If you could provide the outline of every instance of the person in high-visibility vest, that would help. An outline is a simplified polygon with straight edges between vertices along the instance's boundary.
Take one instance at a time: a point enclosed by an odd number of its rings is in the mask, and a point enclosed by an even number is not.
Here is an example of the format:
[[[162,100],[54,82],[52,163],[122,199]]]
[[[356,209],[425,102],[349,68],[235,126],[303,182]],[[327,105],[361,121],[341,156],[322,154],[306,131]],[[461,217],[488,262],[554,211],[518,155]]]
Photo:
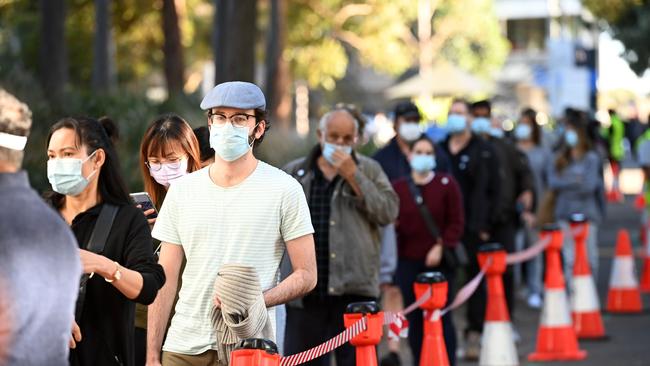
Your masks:
[[[624,151],[623,140],[625,136],[625,126],[622,120],[614,110],[609,110],[610,120],[611,122],[610,127],[602,130],[603,137],[607,139],[609,149],[608,149],[610,165],[612,173],[612,185],[610,191],[606,193],[608,201],[613,202],[619,202],[623,201],[623,196],[620,190],[619,185],[620,164],[624,157],[625,153]]]

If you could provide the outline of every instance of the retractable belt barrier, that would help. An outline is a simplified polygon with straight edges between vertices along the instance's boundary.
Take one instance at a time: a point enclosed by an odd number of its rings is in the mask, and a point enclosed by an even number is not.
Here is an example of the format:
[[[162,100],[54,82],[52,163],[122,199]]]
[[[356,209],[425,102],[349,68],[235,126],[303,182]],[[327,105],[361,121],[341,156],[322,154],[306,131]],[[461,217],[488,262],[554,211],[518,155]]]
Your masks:
[[[341,333],[320,345],[294,355],[280,357],[279,366],[293,366],[302,364],[317,358],[338,348],[368,329],[368,315],[363,315],[360,319],[350,325]],[[400,312],[383,312],[383,325],[388,325],[389,338],[407,337],[408,323],[405,316],[418,308],[433,296],[430,288],[413,303]],[[469,299],[479,286],[486,272],[492,261],[488,260],[477,275],[459,290],[453,302],[444,309],[431,312],[431,319],[442,316],[452,310],[457,308]],[[549,238],[538,241],[535,245],[521,252],[508,254],[505,262],[510,265],[527,261],[533,258],[543,251],[550,242]]]

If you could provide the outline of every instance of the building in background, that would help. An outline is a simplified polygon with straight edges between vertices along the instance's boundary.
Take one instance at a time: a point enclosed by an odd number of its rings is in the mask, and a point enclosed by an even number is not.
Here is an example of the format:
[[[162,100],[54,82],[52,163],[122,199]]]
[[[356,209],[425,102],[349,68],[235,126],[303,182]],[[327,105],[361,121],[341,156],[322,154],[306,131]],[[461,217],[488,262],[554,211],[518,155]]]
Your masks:
[[[510,116],[516,115],[521,106],[529,106],[555,117],[560,116],[567,107],[586,109],[595,109],[596,98],[598,31],[593,17],[582,5],[580,0],[495,0],[495,11],[504,32],[511,44],[511,51],[506,63],[497,77],[498,87],[495,97],[495,104],[499,110]]]

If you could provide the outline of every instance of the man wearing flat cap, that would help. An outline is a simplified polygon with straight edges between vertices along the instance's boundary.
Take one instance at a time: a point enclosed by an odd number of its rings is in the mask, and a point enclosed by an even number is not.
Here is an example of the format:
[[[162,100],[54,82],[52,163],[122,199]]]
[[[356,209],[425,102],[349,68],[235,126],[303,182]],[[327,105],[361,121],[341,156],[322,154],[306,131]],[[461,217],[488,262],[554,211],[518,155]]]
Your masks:
[[[148,318],[147,365],[159,365],[161,345],[163,365],[226,365],[225,356],[218,353],[217,335],[211,317],[214,305],[220,306],[219,294],[214,294],[213,285],[221,267],[226,264],[237,264],[253,267],[257,272],[271,324],[275,324],[275,312],[273,307],[303,295],[315,287],[316,269],[313,232],[308,206],[301,185],[286,173],[255,158],[253,147],[261,142],[268,127],[265,110],[266,104],[262,91],[254,84],[236,81],[218,84],[201,102],[201,108],[207,110],[210,144],[216,153],[214,163],[177,181],[170,187],[152,233],[162,244],[159,262],[169,279],[149,309]],[[178,276],[183,256],[187,261],[183,274],[179,298],[164,345],[162,341],[176,290]],[[279,264],[285,248],[293,268],[292,274],[281,282],[277,283]]]

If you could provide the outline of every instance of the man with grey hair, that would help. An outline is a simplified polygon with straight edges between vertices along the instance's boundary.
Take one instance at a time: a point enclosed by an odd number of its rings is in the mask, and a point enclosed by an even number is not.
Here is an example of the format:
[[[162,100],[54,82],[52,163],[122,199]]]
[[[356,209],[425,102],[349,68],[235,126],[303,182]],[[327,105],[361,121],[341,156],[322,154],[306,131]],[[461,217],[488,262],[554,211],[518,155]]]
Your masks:
[[[47,206],[30,186],[26,172],[21,169],[24,149],[31,126],[31,113],[27,106],[0,88],[0,201],[2,205],[0,211],[0,300],[0,364],[15,365],[68,365],[68,342],[70,338],[81,270],[81,265],[76,240],[63,219]]]
[[[349,110],[340,107],[324,115],[320,122],[317,134],[319,141],[309,155],[288,164],[284,169],[300,182],[307,197],[314,229],[318,278],[315,290],[299,300],[288,304],[285,346],[286,354],[293,354],[317,345],[344,330],[343,317],[346,306],[352,302],[376,300],[379,294],[380,245],[379,228],[394,221],[398,213],[398,199],[387,177],[377,162],[353,151],[358,137],[359,122]],[[336,350],[336,365],[354,365],[354,350],[347,344]],[[329,365],[329,354],[309,363],[309,365]]]

